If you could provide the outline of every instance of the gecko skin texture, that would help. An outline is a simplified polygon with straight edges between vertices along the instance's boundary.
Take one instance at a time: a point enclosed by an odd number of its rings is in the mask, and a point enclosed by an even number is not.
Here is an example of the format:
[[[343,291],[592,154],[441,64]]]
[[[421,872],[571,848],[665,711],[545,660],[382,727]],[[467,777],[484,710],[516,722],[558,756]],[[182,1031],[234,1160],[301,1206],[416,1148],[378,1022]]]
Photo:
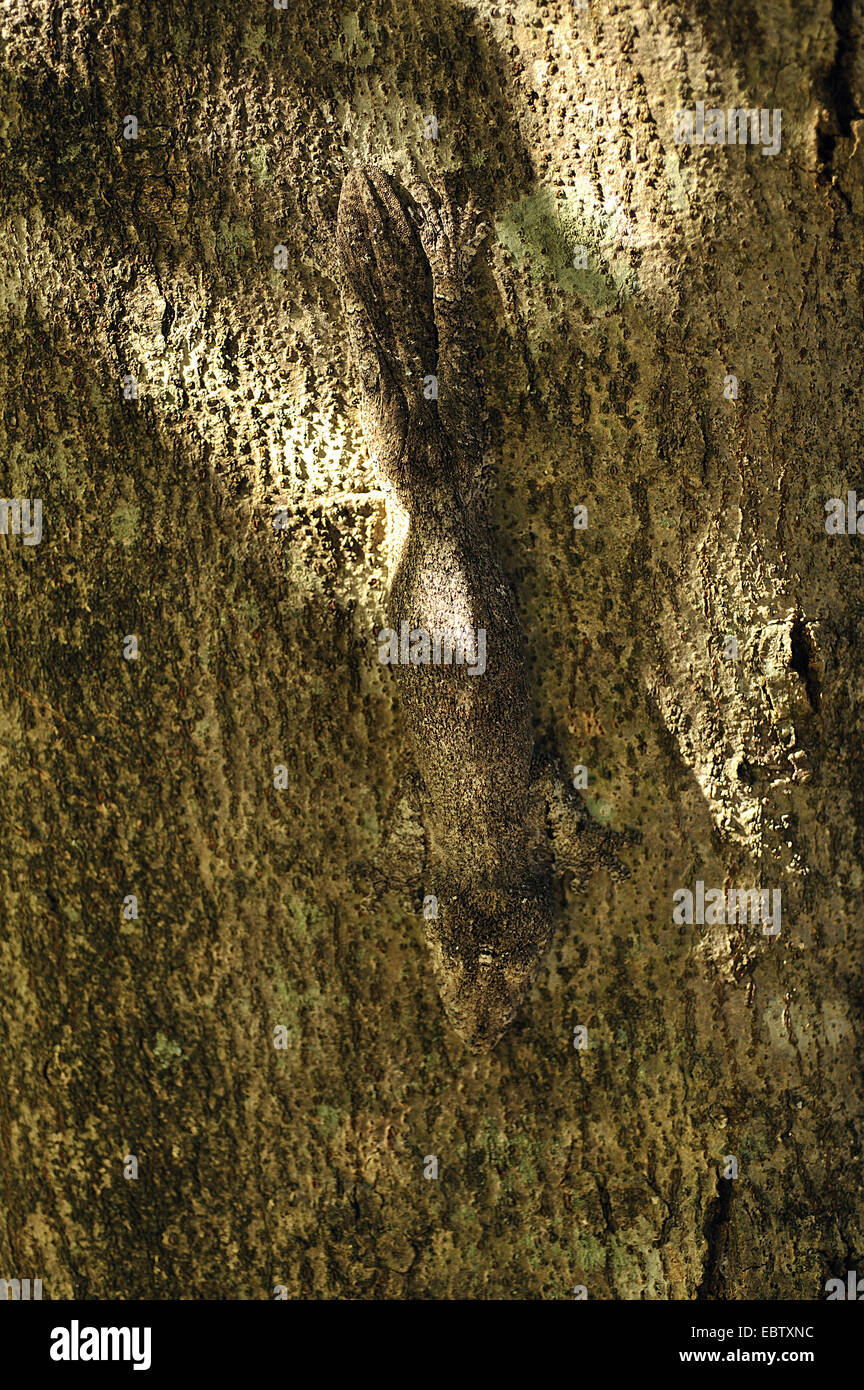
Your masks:
[[[464,282],[484,230],[470,209],[460,217],[446,192],[435,198],[421,188],[409,199],[377,168],[356,168],[344,180],[338,210],[336,240],[341,288],[360,385],[362,426],[370,457],[410,518],[407,534],[386,598],[390,629],[428,632],[486,631],[486,670],[470,675],[470,649],[465,664],[396,664],[393,668],[414,751],[438,915],[425,923],[441,999],[454,1029],[473,1051],[491,1049],[517,1013],[542,959],[552,931],[555,872],[570,868],[583,879],[601,862],[620,878],[628,873],[615,856],[615,844],[636,838],[597,827],[555,763],[535,755],[523,636],[513,595],[500,567],[486,516],[484,411],[472,329],[464,309]],[[438,399],[426,399],[424,377],[437,376]]]

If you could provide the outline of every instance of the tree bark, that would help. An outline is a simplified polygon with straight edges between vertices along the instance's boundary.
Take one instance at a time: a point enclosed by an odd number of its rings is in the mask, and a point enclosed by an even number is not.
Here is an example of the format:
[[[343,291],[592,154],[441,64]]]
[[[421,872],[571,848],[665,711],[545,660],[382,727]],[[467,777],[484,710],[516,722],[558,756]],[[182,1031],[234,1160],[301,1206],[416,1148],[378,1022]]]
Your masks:
[[[427,1],[183,6],[8,2],[2,13],[2,489],[7,498],[43,499],[42,542],[0,541],[5,593],[0,631],[2,802],[0,1277],[41,1278],[50,1298],[341,1298],[539,1298],[662,1299],[823,1298],[826,1279],[863,1266],[861,1028],[862,536],[826,532],[826,502],[864,491],[862,419],[863,4],[679,4]],[[412,763],[399,703],[375,642],[399,528],[361,442],[358,394],[331,257],[336,204],[345,172],[370,162],[407,184],[459,171],[495,227],[471,282],[494,445],[494,526],[526,634],[536,733],[586,774],[593,816],[645,835],[624,885],[599,872],[584,893],[560,886],[555,936],[531,998],[491,1055],[472,1056],[446,1024],[423,938],[424,835],[403,788]],[[782,148],[677,143],[675,112],[705,107],[782,111]],[[711,888],[781,891],[782,928],[673,921],[673,894]]]

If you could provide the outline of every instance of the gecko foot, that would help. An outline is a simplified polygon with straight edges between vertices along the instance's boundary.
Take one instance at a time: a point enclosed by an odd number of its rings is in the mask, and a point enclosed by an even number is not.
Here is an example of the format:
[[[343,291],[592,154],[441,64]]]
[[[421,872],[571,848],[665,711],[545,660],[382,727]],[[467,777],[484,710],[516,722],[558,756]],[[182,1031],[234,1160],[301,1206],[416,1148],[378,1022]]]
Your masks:
[[[546,804],[547,823],[557,869],[571,871],[580,883],[585,883],[597,867],[607,868],[614,880],[621,881],[630,878],[630,871],[617,852],[641,842],[641,832],[633,829],[617,830],[602,826],[592,819],[584,800],[565,778],[560,764],[551,761],[545,765],[538,778],[539,788]]]
[[[412,214],[423,248],[433,272],[437,295],[448,298],[448,288],[460,293],[465,276],[490,230],[490,225],[480,214],[473,193],[460,213],[446,187],[434,195],[426,185],[414,184],[410,191],[417,209]]]

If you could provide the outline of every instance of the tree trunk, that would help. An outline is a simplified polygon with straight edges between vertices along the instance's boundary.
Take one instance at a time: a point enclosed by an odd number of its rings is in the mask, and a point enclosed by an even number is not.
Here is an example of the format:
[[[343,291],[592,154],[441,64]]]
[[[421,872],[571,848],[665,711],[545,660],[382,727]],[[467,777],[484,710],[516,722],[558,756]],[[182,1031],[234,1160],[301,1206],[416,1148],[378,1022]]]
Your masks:
[[[862,536],[830,533],[830,500],[864,493],[862,417],[862,3],[573,3],[291,0],[290,5],[10,4],[3,13],[2,486],[7,499],[42,499],[42,541],[9,533],[2,550],[2,1015],[0,1277],[43,1278],[46,1298],[344,1298],[567,1298],[581,1285],[590,1299],[823,1298],[826,1279],[863,1266],[861,1075]],[[424,940],[424,835],[403,788],[412,758],[393,682],[375,642],[399,526],[366,455],[331,240],[342,177],[358,163],[434,187],[457,170],[494,225],[471,282],[495,454],[494,526],[526,634],[536,732],[585,774],[594,817],[644,834],[624,885],[599,871],[584,892],[559,885],[555,936],[529,1001],[492,1053],[473,1057],[446,1024]],[[676,111],[781,111],[782,146],[686,143]],[[696,885],[781,892],[782,923],[675,921]]]

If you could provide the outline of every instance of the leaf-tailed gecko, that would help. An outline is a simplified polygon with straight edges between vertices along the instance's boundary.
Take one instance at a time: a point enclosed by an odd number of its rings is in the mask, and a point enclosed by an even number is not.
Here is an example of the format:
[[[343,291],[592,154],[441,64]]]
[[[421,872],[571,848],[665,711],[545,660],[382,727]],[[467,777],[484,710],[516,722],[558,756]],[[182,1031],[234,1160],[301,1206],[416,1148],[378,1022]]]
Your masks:
[[[416,659],[395,665],[401,702],[413,743],[438,913],[425,924],[443,1007],[458,1035],[476,1052],[493,1047],[518,1011],[546,949],[552,928],[554,873],[572,869],[583,881],[598,863],[626,878],[614,848],[638,836],[602,828],[592,821],[580,796],[563,777],[559,763],[535,755],[522,633],[513,594],[501,570],[486,517],[485,417],[471,324],[464,304],[466,275],[486,231],[471,205],[460,216],[446,190],[438,196],[417,188],[409,201],[377,168],[355,168],[343,180],[336,237],[340,284],[360,385],[362,425],[369,454],[410,519],[405,542],[390,584],[387,605],[391,629],[429,637],[411,645]],[[466,634],[466,659],[460,664],[434,658],[436,634]],[[485,670],[475,657],[485,639]]]

